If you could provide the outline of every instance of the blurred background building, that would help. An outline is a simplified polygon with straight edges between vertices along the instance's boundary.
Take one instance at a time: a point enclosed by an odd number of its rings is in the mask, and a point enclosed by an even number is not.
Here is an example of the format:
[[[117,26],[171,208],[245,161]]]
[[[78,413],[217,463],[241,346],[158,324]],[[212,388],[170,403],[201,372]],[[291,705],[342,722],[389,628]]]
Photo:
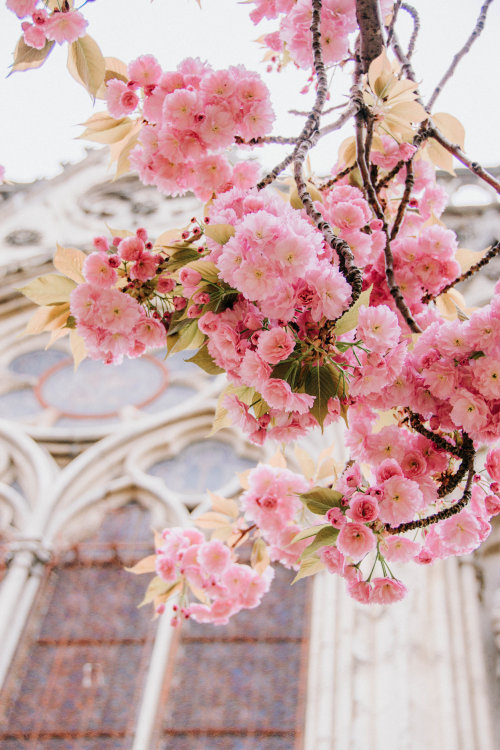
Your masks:
[[[14,288],[51,269],[55,243],[89,249],[93,235],[104,234],[104,226],[132,229],[145,225],[152,237],[173,226],[183,227],[200,208],[195,198],[168,199],[130,177],[107,182],[102,151],[95,151],[50,181],[0,186],[0,420],[0,685],[0,748],[10,750],[422,750],[494,750],[500,727],[500,525],[476,555],[404,572],[411,593],[404,602],[388,607],[358,605],[345,595],[343,582],[327,574],[289,586],[292,575],[281,569],[261,608],[238,614],[227,628],[186,623],[180,630],[170,628],[168,616],[152,621],[150,608],[136,609],[148,581],[123,570],[152,551],[152,530],[190,523],[190,516],[208,509],[206,489],[230,496],[238,492],[237,474],[275,452],[250,445],[234,429],[207,438],[223,378],[208,376],[178,354],[166,360],[163,351],[113,367],[86,360],[75,374],[65,338],[46,350],[47,338],[20,336],[34,309]],[[460,172],[444,181],[452,199],[444,221],[459,234],[460,245],[481,251],[500,236],[500,205],[495,194]],[[500,273],[499,259],[471,281],[466,292],[469,304],[485,304]],[[327,438],[316,436],[309,442],[312,448]],[[342,453],[341,433],[334,436]]]

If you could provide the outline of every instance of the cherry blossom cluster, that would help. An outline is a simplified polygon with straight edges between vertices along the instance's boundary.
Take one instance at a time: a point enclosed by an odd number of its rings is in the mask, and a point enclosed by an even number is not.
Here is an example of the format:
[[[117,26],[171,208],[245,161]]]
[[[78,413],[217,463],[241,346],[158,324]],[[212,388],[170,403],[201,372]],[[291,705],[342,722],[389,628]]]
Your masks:
[[[359,602],[386,604],[403,599],[407,589],[390,567],[412,561],[418,564],[427,564],[435,560],[471,552],[489,535],[491,516],[500,513],[500,448],[491,449],[487,457],[486,470],[494,481],[489,484],[480,475],[476,476],[470,506],[428,528],[398,532],[398,524],[425,517],[440,504],[433,481],[447,468],[447,458],[435,448],[430,440],[401,429],[384,428],[380,433],[370,435],[366,449],[358,447],[356,452],[363,460],[345,469],[333,489],[311,488],[311,482],[290,470],[262,465],[251,471],[247,479],[248,489],[241,495],[240,504],[246,521],[251,522],[269,545],[270,559],[295,568],[316,563],[315,573],[322,567],[345,578],[348,593]],[[314,519],[313,513],[322,516],[320,521],[304,529],[304,525]],[[366,480],[367,471],[372,481]]]
[[[145,55],[128,65],[128,83],[115,77],[107,82],[107,106],[112,117],[119,119],[134,112],[141,105],[142,124],[138,145],[131,155],[131,161],[144,184],[154,184],[167,195],[176,195],[191,190],[202,200],[208,200],[214,192],[221,192],[231,186],[250,187],[256,183],[258,168],[255,163],[242,162],[234,166],[221,153],[237,140],[247,141],[267,134],[271,129],[274,118],[267,88],[259,76],[241,66],[233,66],[226,70],[214,70],[200,59],[187,58],[172,72],[164,72],[153,56]]]
[[[256,525],[265,541],[269,546],[269,554],[271,562],[278,562],[287,567],[298,567],[300,556],[308,544],[308,540],[293,542],[294,537],[303,529],[299,523],[304,508],[298,496],[311,488],[311,482],[301,475],[286,469],[265,465],[260,465],[248,474],[248,488],[241,496],[239,502],[246,520]]]
[[[312,13],[312,0],[251,0],[255,7],[250,13],[251,20],[257,25],[262,19],[279,19],[279,29],[266,35],[261,39],[277,57],[287,52],[298,67],[310,69],[313,63],[310,32]],[[321,31],[323,60],[327,66],[338,63],[349,55],[349,35],[357,29],[355,0],[324,0],[322,7]],[[384,13],[390,12],[393,5],[392,0],[381,0],[381,8]]]
[[[225,544],[216,538],[206,542],[204,535],[196,529],[175,527],[165,529],[162,534],[162,543],[156,551],[156,571],[161,580],[167,584],[166,591],[171,587],[177,586],[181,590],[178,602],[174,607],[173,625],[178,624],[180,618],[191,618],[199,622],[226,625],[230,617],[244,609],[255,608],[260,604],[262,597],[269,589],[274,573],[272,568],[268,567],[260,574],[249,565],[236,562],[236,554]],[[159,604],[159,612],[163,611],[164,605]]]
[[[166,336],[160,315],[150,301],[153,296],[157,297],[171,291],[176,286],[171,277],[162,273],[164,258],[150,252],[152,246],[144,229],[139,229],[136,234],[125,238],[114,237],[111,246],[105,237],[98,237],[93,241],[97,250],[86,257],[83,270],[86,283],[80,284],[72,291],[70,299],[71,313],[74,318],[77,331],[84,339],[88,354],[91,358],[101,359],[107,363],[120,363],[125,355],[132,358],[141,356],[147,349],[159,348],[165,345]]]
[[[256,400],[263,399],[263,413],[259,413],[235,394],[227,395],[223,403],[237,423],[255,442],[262,443],[266,436],[281,440],[294,439],[318,423],[310,412],[317,397],[304,382],[308,367],[313,368],[327,359],[340,381],[343,377],[343,354],[337,349],[327,352],[319,348],[316,340],[324,323],[339,318],[348,305],[351,292],[321,234],[313,228],[303,212],[293,209],[270,190],[248,191],[233,189],[215,200],[209,212],[210,223],[229,225],[235,233],[223,245],[209,239],[210,254],[206,258],[219,269],[219,278],[238,293],[236,303],[221,312],[208,311],[199,316],[198,327],[208,338],[207,348],[215,363],[224,370],[234,385],[252,387],[257,393]],[[330,395],[342,397],[346,391],[343,380]],[[331,412],[336,419],[339,415],[338,399],[332,398]],[[186,296],[192,290],[185,287]]]
[[[21,23],[25,45],[40,50],[44,48],[48,40],[61,44],[65,42],[70,44],[86,34],[87,21],[79,11],[71,9],[67,2],[63,2],[60,8],[55,8],[50,14],[47,10],[44,3],[37,0],[6,0],[7,7],[16,14],[19,19],[31,18]]]

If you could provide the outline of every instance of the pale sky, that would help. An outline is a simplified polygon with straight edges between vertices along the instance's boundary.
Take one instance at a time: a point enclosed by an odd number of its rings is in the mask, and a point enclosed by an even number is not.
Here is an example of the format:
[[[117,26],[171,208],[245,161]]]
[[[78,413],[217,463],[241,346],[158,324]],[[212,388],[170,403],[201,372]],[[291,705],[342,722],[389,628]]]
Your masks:
[[[249,6],[236,0],[202,0],[202,10],[191,0],[97,0],[86,5],[83,11],[89,23],[88,32],[96,39],[105,55],[118,57],[127,62],[142,54],[153,53],[165,69],[173,69],[186,56],[199,56],[218,68],[240,63],[259,72],[271,89],[274,108],[279,117],[274,130],[275,134],[294,135],[299,132],[303,119],[285,114],[289,108],[306,109],[312,97],[298,94],[308,75],[289,66],[280,74],[267,74],[262,49],[254,40],[275,26],[273,21],[255,27],[248,18]],[[70,76],[65,67],[66,48],[56,48],[43,68],[0,78],[1,123],[0,159],[10,180],[25,181],[58,174],[61,162],[77,161],[85,155],[85,142],[75,139],[82,130],[77,125],[105,107],[98,100],[94,110],[90,97]],[[500,0],[495,0],[490,8],[486,28],[436,103],[435,112],[446,111],[458,117],[466,128],[466,151],[471,158],[489,166],[500,164],[500,104],[498,31],[500,27]],[[423,82],[422,91],[426,100],[456,52],[468,36],[481,6],[481,0],[412,0],[421,15],[422,28],[414,58],[414,68]],[[0,69],[7,75],[12,51],[20,34],[20,21],[2,5],[0,12]],[[349,133],[345,130],[325,139],[313,155],[313,169],[324,175],[334,162],[338,145]],[[332,103],[341,103],[350,83],[337,73],[331,84]],[[260,152],[267,165],[272,165],[286,153],[285,147],[272,147]]]

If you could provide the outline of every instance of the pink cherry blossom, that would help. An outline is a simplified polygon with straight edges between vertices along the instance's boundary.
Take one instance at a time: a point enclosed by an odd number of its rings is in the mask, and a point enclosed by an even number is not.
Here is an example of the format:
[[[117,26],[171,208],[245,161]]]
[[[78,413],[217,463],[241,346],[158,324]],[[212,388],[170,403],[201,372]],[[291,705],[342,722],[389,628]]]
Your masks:
[[[72,43],[81,37],[85,35],[88,23],[81,13],[77,11],[57,12],[56,10],[47,21],[44,27],[45,33],[47,38],[55,41],[59,44],[65,42]]]

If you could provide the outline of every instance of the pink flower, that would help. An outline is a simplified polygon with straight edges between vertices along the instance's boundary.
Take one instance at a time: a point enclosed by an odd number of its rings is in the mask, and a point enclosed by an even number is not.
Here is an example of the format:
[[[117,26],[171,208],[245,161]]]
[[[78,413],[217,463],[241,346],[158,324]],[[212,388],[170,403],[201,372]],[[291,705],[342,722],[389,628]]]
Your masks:
[[[117,279],[117,271],[109,265],[107,253],[99,252],[94,252],[89,255],[84,262],[83,271],[86,280],[90,283],[104,289],[112,287],[115,283]]]
[[[379,352],[384,352],[393,347],[397,344],[401,333],[396,314],[385,305],[380,305],[375,307],[368,307],[362,306],[359,311],[357,334],[359,338],[363,340],[369,350]]]
[[[325,546],[320,549],[319,556],[320,559],[324,564],[329,573],[343,575],[345,559],[341,552],[334,546]]]
[[[390,562],[407,562],[420,553],[421,545],[403,536],[392,535],[387,537],[384,541],[383,546],[383,553],[385,558]]]
[[[144,242],[139,238],[135,236],[131,236],[120,241],[118,247],[118,251],[123,261],[134,261],[138,260],[144,251],[145,247]]]
[[[210,575],[220,575],[229,567],[231,555],[229,548],[219,540],[214,540],[201,544],[198,550],[198,560],[204,572]]]
[[[378,516],[379,506],[377,500],[369,496],[358,494],[351,499],[346,515],[354,521],[367,523],[375,520]]]
[[[319,321],[323,316],[330,320],[334,320],[339,317],[346,308],[348,300],[351,296],[351,291],[349,286],[338,270],[329,264],[324,264],[312,269],[308,270],[305,277],[307,282],[312,288],[315,294],[311,308],[311,316],[314,321]]]
[[[492,479],[496,482],[500,482],[500,447],[495,447],[490,450],[487,455],[486,458],[485,468]]]
[[[85,19],[82,14],[77,11],[60,12],[56,11],[47,21],[44,27],[47,38],[55,41],[60,44],[64,42],[72,43],[81,37],[85,35],[88,23]]]
[[[486,424],[488,416],[488,409],[483,398],[477,396],[465,389],[459,389],[457,393],[457,397],[453,399],[453,407],[450,415],[454,424],[464,429],[468,432],[474,435]]]
[[[474,550],[479,544],[481,540],[479,535],[480,527],[478,520],[467,510],[463,510],[458,514],[439,523],[439,533],[445,548],[448,553],[455,554],[465,554]]]
[[[337,539],[337,546],[341,553],[351,557],[355,560],[359,560],[376,546],[376,538],[372,531],[364,523],[351,522],[342,526]]]
[[[128,75],[130,80],[138,84],[143,88],[157,84],[161,78],[162,72],[161,67],[154,56],[150,55],[145,55],[139,57],[128,65]]]
[[[258,354],[267,362],[271,364],[276,364],[280,361],[287,358],[291,354],[295,347],[295,339],[288,329],[278,327],[274,327],[269,330],[262,332],[259,337],[257,349]]]
[[[121,94],[119,101],[120,106],[122,110],[123,114],[129,114],[133,112],[136,108],[139,102],[139,98],[135,92],[128,88]]]
[[[371,602],[372,590],[370,583],[360,580],[353,580],[348,583],[347,588],[348,593],[352,598],[361,603],[365,604]]]
[[[146,251],[145,250],[137,259],[129,269],[129,275],[131,279],[137,279],[141,281],[146,281],[153,278],[155,275],[157,270],[158,264],[155,256]]]
[[[19,19],[23,18],[27,16],[31,16],[35,11],[38,0],[6,0],[6,4],[7,8],[16,14]]]
[[[414,517],[415,513],[422,508],[423,502],[423,496],[417,483],[412,480],[397,476],[394,476],[384,481],[383,486],[383,494],[380,504],[379,517],[382,521],[395,526],[401,523],[411,521]]]
[[[36,49],[43,49],[46,43],[46,36],[42,27],[24,22],[22,26],[25,44]]]
[[[145,316],[134,328],[132,332],[132,336],[143,344],[148,348],[160,348],[166,345],[166,334],[163,325],[157,320]]]
[[[375,578],[372,582],[373,586],[371,602],[382,604],[392,603],[400,600],[404,598],[407,592],[405,585],[399,580],[388,578]]]

